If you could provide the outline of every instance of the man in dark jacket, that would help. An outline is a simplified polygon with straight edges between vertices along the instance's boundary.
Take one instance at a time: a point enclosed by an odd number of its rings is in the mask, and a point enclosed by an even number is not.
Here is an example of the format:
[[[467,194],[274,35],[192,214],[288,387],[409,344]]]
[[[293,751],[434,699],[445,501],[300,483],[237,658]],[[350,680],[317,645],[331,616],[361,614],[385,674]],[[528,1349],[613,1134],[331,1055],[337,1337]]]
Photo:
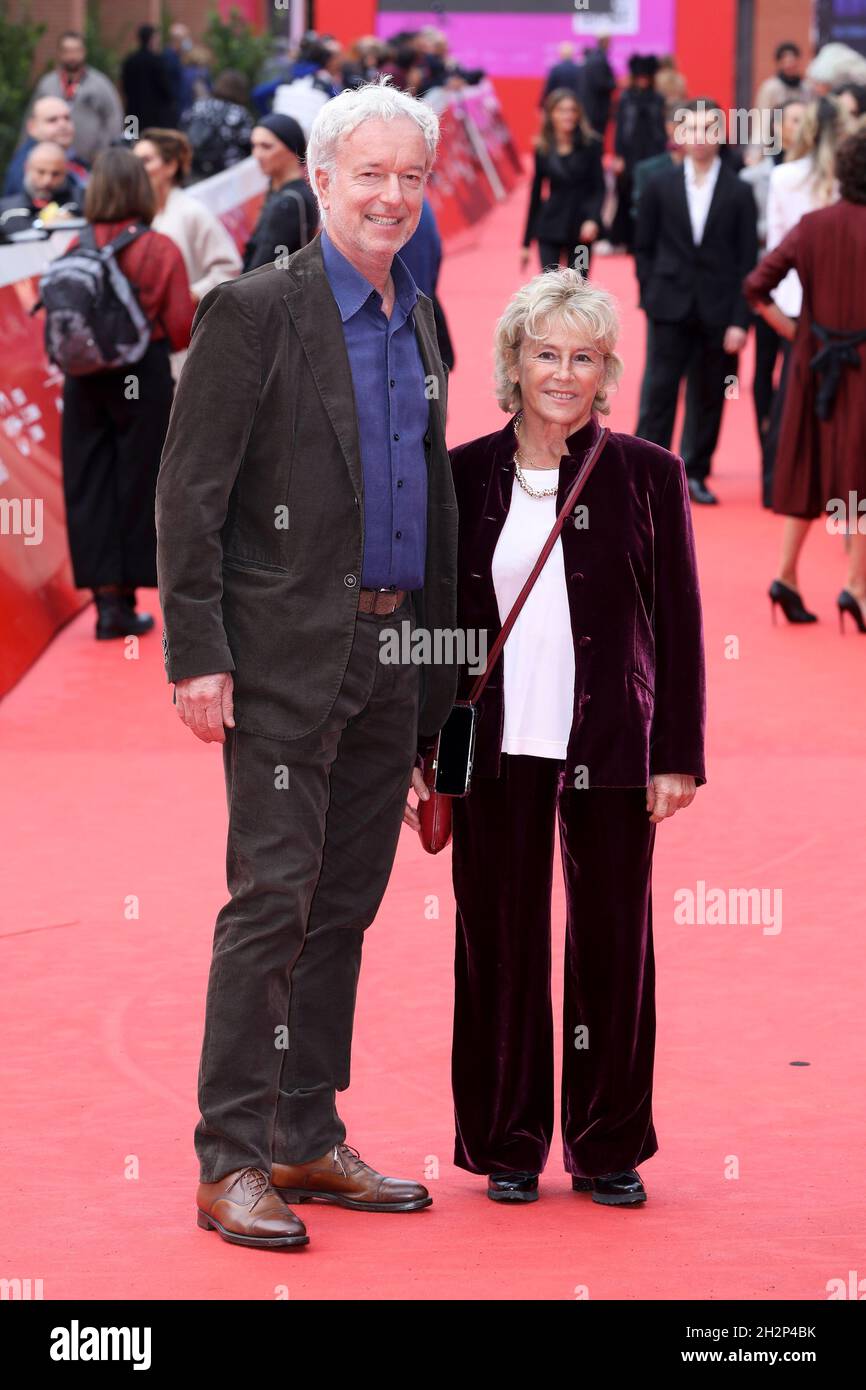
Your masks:
[[[153,43],[156,31],[152,25],[144,24],[136,31],[140,46],[124,60],[121,70],[121,83],[124,94],[127,115],[133,115],[138,119],[140,131],[149,127],[174,128],[178,123],[179,113],[170,74],[161,54],[154,50]]]
[[[604,139],[609,121],[612,97],[616,87],[616,79],[607,57],[610,41],[609,36],[601,36],[595,48],[587,50],[581,74],[581,96],[586,116],[592,128]]]
[[[158,571],[165,623],[164,652],[180,718],[202,741],[222,743],[229,809],[228,876],[231,899],[217,916],[200,1073],[198,1223],[234,1243],[268,1248],[306,1244],[305,1226],[282,1201],[315,1197],[359,1211],[413,1211],[430,1204],[425,1187],[379,1174],[350,1147],[334,1101],[349,1083],[353,1015],[363,939],[388,883],[419,744],[438,731],[453,706],[457,659],[419,666],[408,653],[416,627],[432,635],[455,629],[457,517],[445,432],[445,382],[430,306],[396,253],[416,228],[438,136],[438,118],[426,104],[385,87],[346,92],[321,110],[311,132],[307,161],[326,229],[298,252],[219,286],[201,300],[172,412],[157,491]],[[385,659],[396,634],[406,639],[400,661]]]
[[[670,448],[680,382],[687,371],[694,384],[696,423],[682,447],[691,500],[712,505],[718,500],[706,485],[719,432],[727,387],[737,379],[737,355],[745,345],[750,314],[742,293],[742,282],[757,260],[757,215],[751,190],[719,156],[722,112],[704,99],[685,104],[676,137],[686,152],[681,166],[650,179],[639,202],[635,251],[642,306],[649,317],[653,358],[647,400],[643,405],[639,434],[655,443]]]
[[[81,215],[83,195],[79,185],[69,175],[65,153],[59,145],[46,141],[35,145],[28,153],[25,165],[23,190],[0,200],[0,229],[4,234],[29,228],[35,220],[45,217],[50,220],[52,212],[62,211],[64,217],[77,217]]]
[[[578,99],[582,99],[582,81],[581,68],[574,60],[574,45],[566,41],[559,45],[559,60],[549,71],[540,101],[541,106],[552,92],[559,89],[571,90]]]

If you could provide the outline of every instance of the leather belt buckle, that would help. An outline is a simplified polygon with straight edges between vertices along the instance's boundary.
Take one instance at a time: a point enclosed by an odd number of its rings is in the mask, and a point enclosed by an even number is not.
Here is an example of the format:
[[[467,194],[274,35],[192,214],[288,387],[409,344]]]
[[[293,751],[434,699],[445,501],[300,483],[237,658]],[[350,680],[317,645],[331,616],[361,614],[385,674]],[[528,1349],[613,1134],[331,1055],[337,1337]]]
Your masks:
[[[385,615],[392,614],[401,604],[405,597],[405,591],[386,589],[361,589],[359,596],[358,611],[365,614]]]

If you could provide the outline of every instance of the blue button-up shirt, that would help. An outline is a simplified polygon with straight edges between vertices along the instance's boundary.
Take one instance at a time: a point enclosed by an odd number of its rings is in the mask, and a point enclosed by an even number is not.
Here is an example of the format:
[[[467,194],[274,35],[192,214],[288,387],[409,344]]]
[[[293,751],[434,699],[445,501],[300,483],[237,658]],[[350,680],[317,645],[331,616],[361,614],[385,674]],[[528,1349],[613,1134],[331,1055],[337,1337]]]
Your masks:
[[[394,257],[391,270],[396,296],[390,319],[382,312],[382,296],[342,254],[323,230],[321,238],[325,271],[340,312],[354,387],[364,488],[364,547],[361,582],[363,588],[420,589],[424,584],[426,552],[427,472],[424,441],[429,415],[424,368],[414,330],[413,310],[418,298],[417,286],[399,256]]]

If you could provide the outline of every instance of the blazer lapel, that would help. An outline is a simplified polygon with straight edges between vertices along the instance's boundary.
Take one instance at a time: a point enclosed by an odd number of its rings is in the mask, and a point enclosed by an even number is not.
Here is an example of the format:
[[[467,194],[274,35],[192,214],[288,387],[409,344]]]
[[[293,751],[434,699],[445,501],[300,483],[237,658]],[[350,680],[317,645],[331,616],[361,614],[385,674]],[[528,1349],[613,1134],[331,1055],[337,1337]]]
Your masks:
[[[686,189],[685,169],[682,163],[676,173],[676,205],[688,239],[694,246],[694,239]]]
[[[342,321],[324,269],[320,240],[318,236],[292,257],[287,270],[288,288],[283,296],[302,345],[317,389],[335,432],[357,495],[363,493],[363,477],[352,374],[344,339]]]
[[[429,396],[428,409],[428,428],[432,450],[442,453],[447,450],[445,433],[446,417],[446,373],[440,359],[431,302],[419,297],[413,316],[416,336],[428,390],[433,383],[435,392]]]

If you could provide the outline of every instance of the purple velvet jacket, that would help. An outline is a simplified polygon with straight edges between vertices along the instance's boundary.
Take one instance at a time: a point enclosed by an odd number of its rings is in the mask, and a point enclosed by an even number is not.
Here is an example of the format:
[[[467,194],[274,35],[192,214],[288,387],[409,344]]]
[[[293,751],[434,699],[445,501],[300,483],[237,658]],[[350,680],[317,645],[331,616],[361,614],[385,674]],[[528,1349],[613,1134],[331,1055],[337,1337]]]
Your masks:
[[[585,530],[566,520],[562,540],[576,667],[572,726],[561,781],[592,787],[645,786],[655,773],[691,774],[699,785],[704,783],[705,677],[701,606],[690,505],[682,459],[658,446],[625,434],[612,432],[577,505],[588,508]],[[492,557],[509,508],[514,472],[513,416],[503,429],[450,450],[459,514],[458,583],[458,628],[486,629],[488,651],[501,627],[492,576]],[[480,701],[473,777],[499,775],[503,719],[503,654]],[[601,428],[595,416],[567,439],[568,454],[561,461],[557,504],[560,508]],[[466,699],[476,676],[460,670],[457,699]]]

